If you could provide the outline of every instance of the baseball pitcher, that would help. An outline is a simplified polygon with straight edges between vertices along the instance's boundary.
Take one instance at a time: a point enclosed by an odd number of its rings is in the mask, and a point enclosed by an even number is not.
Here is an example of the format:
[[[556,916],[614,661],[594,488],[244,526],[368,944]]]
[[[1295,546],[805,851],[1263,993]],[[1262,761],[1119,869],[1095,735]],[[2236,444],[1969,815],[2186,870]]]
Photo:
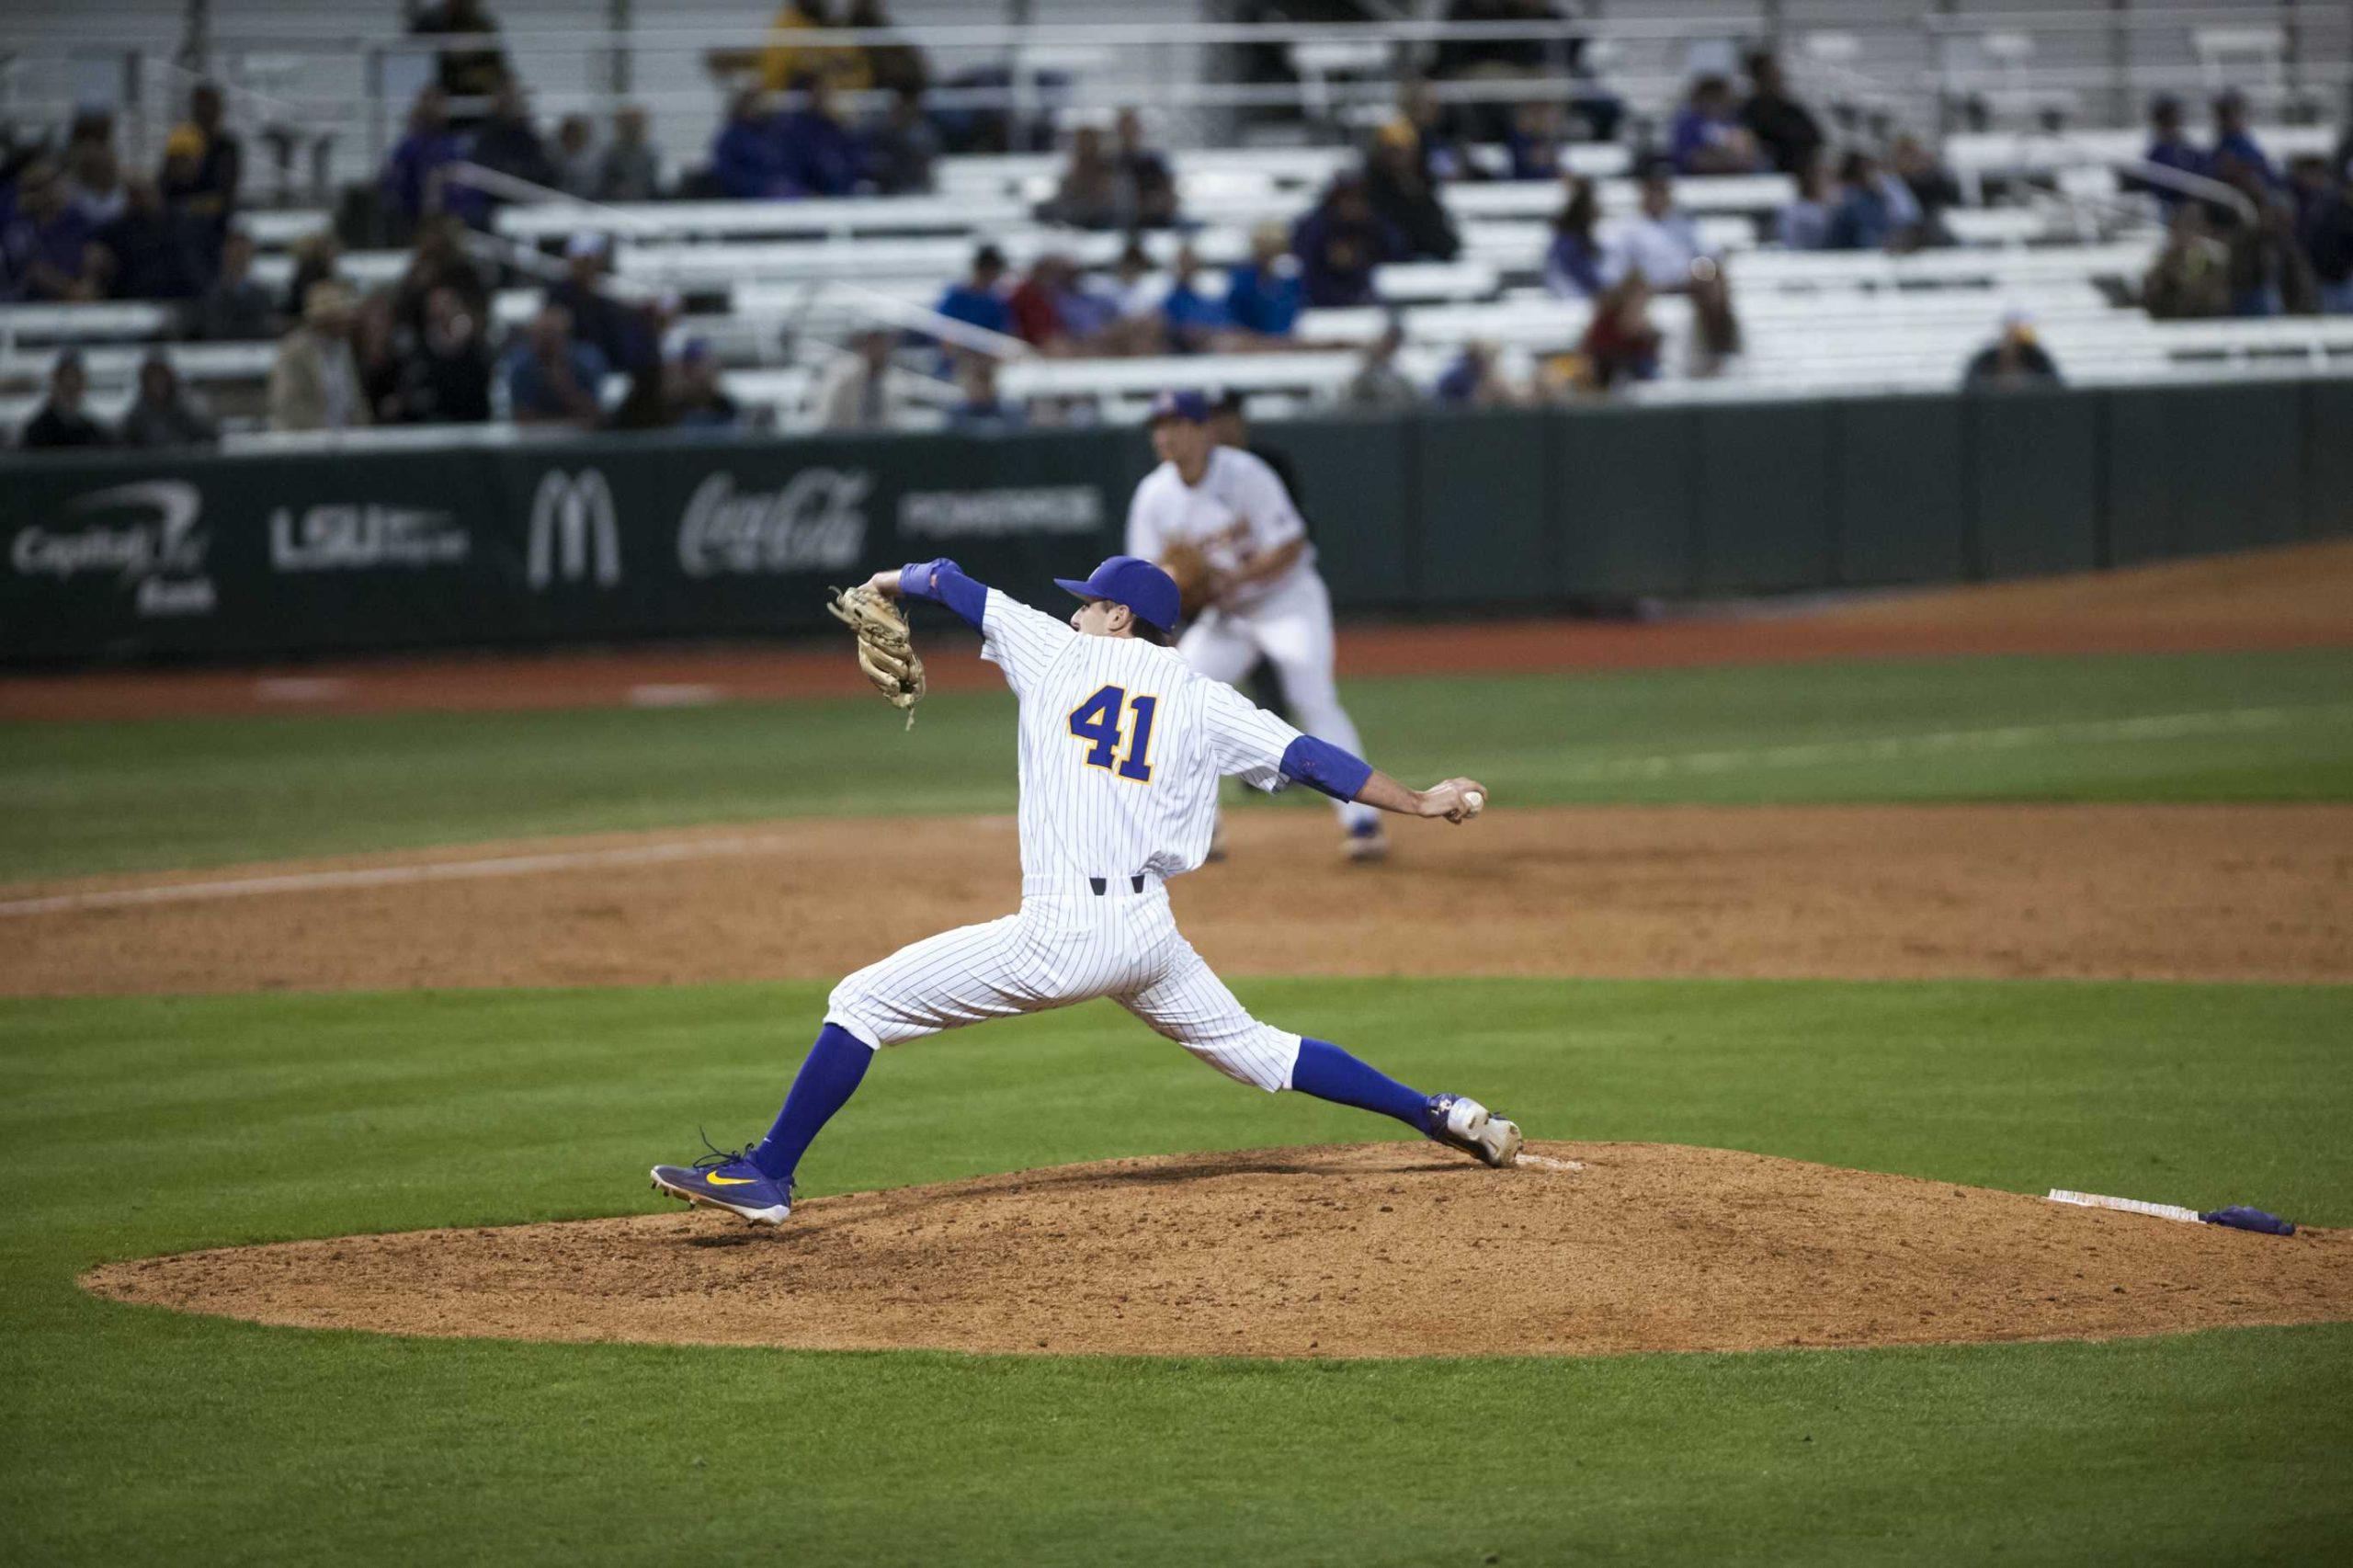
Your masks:
[[[758,1222],[780,1224],[790,1212],[794,1171],[812,1140],[857,1089],[876,1050],[962,1026],[1108,996],[1220,1072],[1267,1092],[1290,1089],[1384,1114],[1495,1167],[1513,1164],[1522,1142],[1520,1129],[1464,1096],[1423,1094],[1384,1075],[1332,1043],[1284,1031],[1253,1017],[1176,928],[1165,884],[1205,860],[1224,775],[1271,792],[1295,781],[1363,808],[1462,824],[1484,807],[1485,787],[1465,777],[1411,790],[1341,747],[1302,733],[1192,667],[1167,642],[1180,613],[1175,580],[1147,560],[1111,557],[1084,581],[1056,579],[1081,602],[1066,623],[975,582],[947,559],[882,572],[846,597],[884,607],[882,673],[868,672],[893,702],[905,706],[921,679],[902,656],[904,626],[882,601],[901,597],[941,603],[973,627],[1018,699],[1021,902],[1017,914],[918,941],[844,980],[832,994],[822,1029],[767,1138],[749,1148],[651,1171],[655,1189]]]

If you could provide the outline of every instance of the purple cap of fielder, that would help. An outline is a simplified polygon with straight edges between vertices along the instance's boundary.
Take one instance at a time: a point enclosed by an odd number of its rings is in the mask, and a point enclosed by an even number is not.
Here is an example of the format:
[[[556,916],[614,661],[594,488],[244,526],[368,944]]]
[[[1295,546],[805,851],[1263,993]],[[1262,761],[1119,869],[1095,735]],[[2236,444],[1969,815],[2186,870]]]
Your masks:
[[[1169,390],[1159,392],[1152,405],[1147,423],[1156,424],[1165,419],[1175,418],[1197,424],[1206,422],[1211,413],[1207,400],[1199,392]]]
[[[1054,579],[1057,585],[1083,599],[1106,601],[1125,606],[1140,619],[1165,632],[1173,632],[1180,613],[1180,593],[1173,578],[1158,565],[1137,557],[1120,555],[1104,560],[1086,580]]]

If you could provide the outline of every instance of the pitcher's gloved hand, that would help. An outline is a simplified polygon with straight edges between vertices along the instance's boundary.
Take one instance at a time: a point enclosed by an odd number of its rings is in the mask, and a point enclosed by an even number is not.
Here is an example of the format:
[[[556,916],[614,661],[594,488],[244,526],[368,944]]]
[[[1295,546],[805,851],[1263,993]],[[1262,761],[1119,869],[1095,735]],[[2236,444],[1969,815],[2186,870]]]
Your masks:
[[[915,707],[926,690],[923,663],[913,648],[908,622],[896,604],[869,583],[834,591],[826,608],[857,633],[857,658],[861,671],[892,705],[907,712],[907,728],[912,729]]]

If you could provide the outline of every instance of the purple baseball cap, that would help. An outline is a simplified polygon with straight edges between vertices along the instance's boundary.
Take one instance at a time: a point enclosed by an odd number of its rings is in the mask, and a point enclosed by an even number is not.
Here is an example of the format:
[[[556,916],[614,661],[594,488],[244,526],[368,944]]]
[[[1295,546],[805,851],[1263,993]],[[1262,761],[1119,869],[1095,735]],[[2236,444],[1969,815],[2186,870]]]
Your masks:
[[[1181,597],[1174,579],[1155,563],[1132,556],[1116,555],[1102,562],[1086,580],[1055,579],[1056,585],[1083,599],[1106,601],[1125,606],[1140,619],[1165,633],[1172,632],[1180,614]]]
[[[1210,417],[1210,407],[1206,399],[1199,392],[1169,390],[1157,394],[1152,405],[1147,423],[1156,424],[1165,419],[1175,418],[1195,423],[1205,423]]]

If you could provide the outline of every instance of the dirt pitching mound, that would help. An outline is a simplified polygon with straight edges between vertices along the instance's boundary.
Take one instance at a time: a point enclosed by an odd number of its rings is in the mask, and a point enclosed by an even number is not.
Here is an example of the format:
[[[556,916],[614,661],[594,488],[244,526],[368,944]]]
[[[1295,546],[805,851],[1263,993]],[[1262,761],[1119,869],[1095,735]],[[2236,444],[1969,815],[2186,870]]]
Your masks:
[[[105,1266],[83,1282],[110,1298],[278,1324],[449,1336],[975,1351],[1341,1357],[1505,1354],[1559,1355],[2104,1337],[2353,1318],[2353,1233],[2306,1231],[2286,1239],[2053,1204],[2026,1196],[1731,1152],[1652,1144],[1540,1144],[1518,1169],[1495,1173],[1421,1145],[1394,1143],[1137,1158],[807,1201],[782,1231],[745,1227],[708,1210],[510,1228],[431,1231],[221,1250]]]

